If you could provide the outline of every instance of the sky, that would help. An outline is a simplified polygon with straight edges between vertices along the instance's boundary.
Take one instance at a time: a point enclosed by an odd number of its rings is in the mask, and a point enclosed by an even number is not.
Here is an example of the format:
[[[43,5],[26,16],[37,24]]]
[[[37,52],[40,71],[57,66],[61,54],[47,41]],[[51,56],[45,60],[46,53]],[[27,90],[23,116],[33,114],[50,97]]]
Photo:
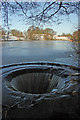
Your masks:
[[[78,16],[76,14],[72,14],[71,16],[70,14],[69,20],[67,20],[67,16],[62,17],[63,19],[61,22],[61,24],[58,24],[54,22],[55,23],[47,24],[43,25],[43,29],[48,28],[46,27],[52,28],[55,32],[56,30],[57,34],[67,33],[65,34],[69,33],[72,34],[73,32],[77,30],[78,24]],[[31,26],[24,22],[24,19],[20,19],[22,18],[20,17],[16,15],[16,16],[11,17],[14,19],[11,21],[11,25],[10,28],[13,29],[17,29],[21,31],[27,31],[27,29]]]
[[[52,21],[49,25],[49,23],[44,25],[45,24],[42,24],[43,28],[43,29],[47,28],[47,27],[52,29],[57,32],[58,36],[59,35],[63,33],[67,33],[65,34],[69,33],[72,34],[73,32],[77,30],[78,24],[78,18],[77,14],[73,13],[74,14],[70,14],[68,17],[67,15],[59,16],[59,20],[60,18],[64,20],[61,21],[61,24],[58,24],[54,22],[52,24]],[[31,24],[26,23],[23,17],[16,14],[14,15],[9,16],[9,19],[10,29],[16,29],[23,32],[23,31],[27,31],[28,29],[31,25]],[[0,20],[1,21],[1,17]],[[1,22],[0,23],[1,26]]]

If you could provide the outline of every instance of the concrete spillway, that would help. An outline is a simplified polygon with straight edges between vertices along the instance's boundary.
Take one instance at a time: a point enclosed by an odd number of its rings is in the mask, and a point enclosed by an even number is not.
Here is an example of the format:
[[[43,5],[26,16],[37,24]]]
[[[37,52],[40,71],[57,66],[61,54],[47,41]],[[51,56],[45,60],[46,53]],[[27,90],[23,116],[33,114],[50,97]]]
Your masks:
[[[27,63],[15,64],[7,65],[2,67],[2,96],[3,114],[3,118],[42,118],[57,117],[58,113],[60,116],[61,114],[65,115],[65,114],[73,117],[74,119],[76,115],[78,117],[79,117],[78,112],[79,107],[78,106],[79,94],[78,94],[80,89],[79,86],[80,81],[79,76],[80,76],[79,71],[80,69],[76,67],[72,66],[54,63],[45,63],[41,62],[37,63],[36,62],[34,63]],[[74,103],[74,107],[73,105]]]

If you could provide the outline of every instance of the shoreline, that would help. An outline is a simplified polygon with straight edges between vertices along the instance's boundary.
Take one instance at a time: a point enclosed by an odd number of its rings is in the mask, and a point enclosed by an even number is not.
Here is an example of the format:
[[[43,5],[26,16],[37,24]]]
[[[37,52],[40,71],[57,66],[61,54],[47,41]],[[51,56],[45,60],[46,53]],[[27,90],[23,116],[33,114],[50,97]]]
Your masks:
[[[51,40],[0,40],[0,42],[5,42],[18,41],[66,41],[73,42],[73,40],[68,40],[58,39],[55,39]]]

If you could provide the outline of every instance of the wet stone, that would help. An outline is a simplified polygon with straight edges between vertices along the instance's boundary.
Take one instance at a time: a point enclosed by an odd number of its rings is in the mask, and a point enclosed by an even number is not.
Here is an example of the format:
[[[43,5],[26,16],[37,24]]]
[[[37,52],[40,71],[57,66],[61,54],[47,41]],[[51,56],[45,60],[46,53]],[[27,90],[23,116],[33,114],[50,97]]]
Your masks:
[[[80,89],[80,86],[78,82],[78,77],[74,80],[72,79],[76,78],[77,68],[73,69],[74,67],[71,68],[71,66],[65,65],[60,65],[52,63],[48,64],[42,63],[30,63],[26,63],[22,64],[14,65],[7,66],[6,64],[6,69],[3,67],[2,82],[2,88],[3,92],[2,97],[3,111],[3,118],[44,118],[57,117],[56,114],[56,113],[60,115],[60,114],[64,116],[67,114],[73,116],[74,119],[77,114],[78,117],[78,113],[77,110],[79,109],[78,106],[78,100],[79,96],[78,93]],[[9,106],[7,109],[6,106]],[[9,66],[9,70],[8,68]],[[18,66],[18,70],[17,68]],[[74,72],[74,76],[73,74]]]

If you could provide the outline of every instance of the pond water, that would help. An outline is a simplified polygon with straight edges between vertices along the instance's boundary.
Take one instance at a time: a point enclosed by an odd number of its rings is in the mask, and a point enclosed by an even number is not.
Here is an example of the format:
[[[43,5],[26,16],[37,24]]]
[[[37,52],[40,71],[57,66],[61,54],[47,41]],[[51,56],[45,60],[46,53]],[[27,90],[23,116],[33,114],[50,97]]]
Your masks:
[[[12,41],[4,42],[0,42],[1,45],[2,43],[2,47],[0,44],[0,50],[1,48],[0,52],[2,49],[2,63],[3,65],[7,64],[16,63],[24,62],[39,61],[43,61],[56,62],[68,64],[75,65],[78,63],[74,61],[76,60],[75,57],[76,54],[72,46],[72,42],[66,41],[51,41],[45,40],[47,41]],[[1,58],[1,54],[0,56]]]
[[[39,61],[45,62],[46,61],[48,62],[59,63],[59,64],[55,64],[61,66],[57,66],[53,65],[55,66],[54,70],[56,68],[63,67],[64,69],[63,68],[61,72],[63,75],[63,71],[67,70],[67,73],[69,69],[69,72],[73,71],[73,70],[66,67],[68,65],[71,65],[77,66],[78,65],[76,53],[73,47],[72,42],[66,41],[51,41],[45,40],[47,41],[12,41],[0,42],[0,60],[2,61],[1,65],[11,64],[16,63],[28,62]],[[4,100],[3,104],[7,101],[9,102],[6,102],[11,104],[12,102],[12,106],[14,106],[14,102],[16,105],[15,96],[14,98],[12,94],[11,96],[11,92],[10,90],[10,94],[5,93],[9,90],[4,89],[8,87],[4,87],[4,81],[6,77],[4,77],[3,80],[3,85],[1,79],[0,81],[0,104],[2,103],[2,84],[3,86],[3,94],[4,98],[3,99]],[[13,65],[15,66],[10,67],[10,65],[6,67],[4,67],[3,74],[5,74],[4,76],[9,74],[9,72],[13,72],[13,77],[14,73],[13,71],[18,70],[21,70],[22,72],[23,72],[23,68],[25,70],[23,67],[23,64],[17,65],[19,66]],[[18,82],[15,76],[11,83],[12,87],[16,89],[19,88],[18,90],[20,91],[24,91],[25,90],[18,87],[20,86],[16,87]],[[29,80],[28,81],[32,83],[32,80],[35,80],[35,76],[34,79],[33,79],[33,75],[34,77],[35,75],[34,72],[31,77],[31,74],[28,74],[27,75],[22,73],[22,76],[18,76],[18,80],[23,77],[24,78],[28,75]],[[42,68],[41,70],[41,74],[39,73],[36,74],[36,76],[39,74],[38,78],[41,80],[42,80],[42,77],[46,78],[46,75],[44,74],[42,74]],[[32,110],[33,109],[34,114],[35,112],[35,110],[31,107],[30,111],[31,110],[29,115],[31,116]],[[42,107],[41,110],[40,117],[43,112],[45,107]],[[26,80],[27,79],[23,79],[25,80],[21,79],[20,83],[22,86],[22,80],[23,82],[24,80],[26,84]],[[29,92],[33,89],[35,84],[33,84],[33,86],[29,91],[25,91],[25,92]],[[15,116],[18,113],[20,115],[17,110],[18,109],[16,109],[17,113],[15,112],[14,110]],[[50,100],[49,99],[50,103],[49,104],[51,108],[52,104]],[[22,102],[24,103],[23,101],[23,97],[21,97],[20,98],[20,102],[22,98]],[[71,111],[73,106],[73,105],[69,103],[71,105],[72,105],[69,109],[69,111],[71,107]],[[21,115],[22,116],[24,116],[24,109],[23,112]],[[39,93],[35,91],[30,93]],[[45,93],[45,91],[41,91],[40,93]],[[64,63],[62,64],[68,64],[66,65],[60,65],[60,64]],[[43,104],[41,105],[40,103],[40,107],[43,106]],[[22,71],[21,69],[21,66],[19,65],[22,65]],[[50,88],[52,84],[52,82],[51,81]],[[2,112],[2,111],[0,111],[0,116]],[[34,69],[34,64],[33,66],[33,71]],[[58,72],[59,72],[57,68],[56,70]],[[9,86],[10,84],[5,84]],[[8,97],[4,97],[7,95],[8,95]],[[49,72],[52,70],[52,66],[51,69]],[[30,69],[26,69],[27,70],[29,71]],[[54,76],[54,78],[57,78],[57,77]],[[15,79],[16,79],[16,83],[15,84]],[[0,110],[1,110],[1,106],[0,105]],[[31,86],[31,84],[27,85],[30,86],[29,85]],[[74,107],[73,112],[75,108],[76,107]],[[12,115],[10,111],[11,117]],[[20,66],[20,69],[16,69],[19,68]],[[53,108],[56,108],[56,104],[55,107]],[[72,67],[73,69],[74,67],[72,66]],[[40,90],[42,90],[41,87]],[[74,102],[75,106],[77,103],[75,104]],[[48,107],[47,107],[47,108],[51,109]],[[35,116],[35,114],[32,115]],[[43,82],[41,85],[42,86]],[[7,98],[9,99],[4,99]],[[32,99],[34,98],[29,98]],[[75,101],[77,100],[72,100]],[[71,66],[69,67],[71,68]],[[31,71],[32,69],[31,67]],[[44,70],[46,70],[45,68]],[[47,70],[49,70],[48,68]],[[59,70],[61,70],[60,68]],[[54,79],[56,80],[58,79]],[[67,80],[66,78],[65,80]],[[37,88],[36,90],[38,90]],[[12,101],[13,99],[13,103]],[[9,106],[8,104],[7,106]],[[40,112],[40,108],[39,109]],[[39,72],[39,69],[38,70]],[[11,78],[12,79],[12,76]],[[59,79],[60,81],[60,78]],[[23,87],[24,89],[24,86]],[[43,87],[44,89],[44,86]],[[63,104],[63,101],[62,102]],[[72,101],[71,102],[72,104]],[[68,112],[68,109],[67,110]],[[51,115],[51,112],[50,113]],[[27,114],[28,116],[28,113]]]

